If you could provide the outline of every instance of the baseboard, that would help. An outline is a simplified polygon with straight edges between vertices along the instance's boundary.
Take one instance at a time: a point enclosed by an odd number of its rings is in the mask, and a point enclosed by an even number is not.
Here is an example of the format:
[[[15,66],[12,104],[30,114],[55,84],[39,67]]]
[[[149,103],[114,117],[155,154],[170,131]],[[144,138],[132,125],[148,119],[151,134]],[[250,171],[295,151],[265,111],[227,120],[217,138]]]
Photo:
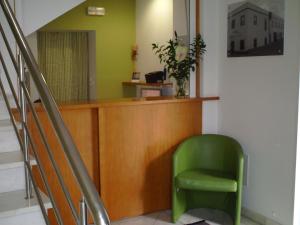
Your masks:
[[[258,213],[243,207],[242,210],[242,215],[247,218],[248,218],[257,223],[261,225],[282,225],[282,224],[264,216]]]

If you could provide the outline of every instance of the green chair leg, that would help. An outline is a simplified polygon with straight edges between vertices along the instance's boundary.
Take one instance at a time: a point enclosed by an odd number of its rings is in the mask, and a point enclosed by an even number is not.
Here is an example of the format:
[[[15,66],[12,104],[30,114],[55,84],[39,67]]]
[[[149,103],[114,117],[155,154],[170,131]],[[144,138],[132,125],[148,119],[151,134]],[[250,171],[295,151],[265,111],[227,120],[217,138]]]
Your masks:
[[[173,197],[172,206],[172,222],[175,223],[186,210],[187,208],[185,192],[184,190],[174,188],[173,190],[173,194],[172,199]]]

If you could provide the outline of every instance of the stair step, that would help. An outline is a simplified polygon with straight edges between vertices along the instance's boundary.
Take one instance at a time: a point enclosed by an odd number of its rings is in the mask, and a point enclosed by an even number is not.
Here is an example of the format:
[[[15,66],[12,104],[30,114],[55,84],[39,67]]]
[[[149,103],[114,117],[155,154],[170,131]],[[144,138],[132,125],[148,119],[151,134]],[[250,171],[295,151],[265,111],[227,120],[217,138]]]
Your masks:
[[[9,119],[9,114],[6,108],[2,106],[4,105],[2,104],[0,104],[0,118],[1,120],[5,119]]]
[[[9,120],[11,119],[3,119],[5,120],[0,120],[0,132],[3,131],[10,131],[10,130],[14,131],[13,125],[11,121]],[[16,124],[18,129],[21,129],[22,127],[20,122],[17,122]]]
[[[6,152],[19,151],[20,149],[20,147],[12,124],[10,120],[0,120],[0,152]],[[18,123],[18,127],[20,130],[21,126],[20,123]]]
[[[4,193],[0,194],[0,224],[11,225],[20,225],[18,224],[27,225],[40,225],[45,224],[41,212],[40,207],[38,203],[37,198],[35,197],[31,199],[25,199],[25,190],[19,190],[21,191],[16,191]],[[46,209],[52,208],[49,200],[47,196],[40,191]]]
[[[30,212],[36,211],[40,210],[40,208],[36,197],[35,196],[31,199],[25,199],[25,190],[20,190],[18,191],[8,192],[0,194],[0,218]],[[52,208],[50,201],[46,195],[44,193],[40,192],[46,209],[48,209]]]
[[[9,119],[9,114],[6,108],[6,105],[1,92],[0,93],[0,120],[7,119]],[[15,104],[14,105],[14,101],[13,98],[11,94],[8,94],[8,98],[10,103],[13,108]]]
[[[18,167],[23,167],[24,165],[24,160],[23,153],[20,151],[13,151],[15,152],[10,152],[0,153],[0,170],[6,169],[10,169]],[[36,161],[31,157],[31,165],[36,165]]]
[[[5,119],[7,120],[0,120],[0,131],[4,131],[13,129],[11,122],[9,119]]]
[[[24,189],[25,185],[25,180],[24,176],[25,172],[24,168],[23,155],[21,151],[17,151],[19,152],[14,152],[0,153],[0,193],[4,193],[6,192],[20,190]],[[36,161],[33,159],[31,159],[31,165],[36,165]]]

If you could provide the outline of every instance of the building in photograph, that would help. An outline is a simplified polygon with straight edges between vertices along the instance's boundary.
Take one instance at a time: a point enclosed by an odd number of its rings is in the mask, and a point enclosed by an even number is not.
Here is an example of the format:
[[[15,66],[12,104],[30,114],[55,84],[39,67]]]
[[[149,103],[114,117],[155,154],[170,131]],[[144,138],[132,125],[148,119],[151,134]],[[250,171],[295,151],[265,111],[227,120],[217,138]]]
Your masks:
[[[236,56],[259,55],[278,55],[283,54],[284,24],[284,19],[279,16],[256,5],[249,2],[245,2],[245,3],[233,10],[228,14],[228,56]]]

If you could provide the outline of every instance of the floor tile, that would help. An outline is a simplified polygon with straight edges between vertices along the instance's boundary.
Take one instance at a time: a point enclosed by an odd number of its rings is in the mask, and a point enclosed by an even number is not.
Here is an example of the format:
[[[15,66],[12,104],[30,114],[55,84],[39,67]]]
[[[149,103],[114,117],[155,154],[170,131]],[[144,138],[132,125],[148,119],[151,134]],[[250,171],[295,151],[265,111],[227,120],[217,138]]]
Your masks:
[[[161,212],[161,213],[158,217],[155,223],[155,225],[167,225],[174,224],[171,221],[171,211],[169,210],[167,211],[165,211]],[[178,221],[175,225],[184,225],[180,222],[182,221]]]
[[[251,220],[247,218],[243,217],[242,217],[241,221],[241,225],[260,225]]]
[[[141,216],[130,218],[126,218],[118,221],[112,222],[112,225],[154,225],[156,220],[158,217],[162,212],[156,212],[158,213],[154,213]]]
[[[217,210],[201,209],[194,209],[196,210],[191,210],[186,213],[182,215],[178,222],[174,224],[171,221],[171,210],[159,212],[147,215],[130,218],[114,222],[111,224],[114,225],[183,225],[196,222],[202,220],[206,220],[209,224],[214,225],[232,225],[232,221],[230,217],[226,214],[221,211]],[[259,225],[254,222],[246,218],[242,218],[241,225]]]
[[[202,209],[195,209],[189,211],[182,216],[181,216],[180,220],[183,224],[187,224],[194,223],[200,220],[205,220],[209,222],[210,224],[214,225],[218,225],[222,224],[223,225],[231,225],[232,223],[231,218],[226,214],[225,213],[218,210]]]

